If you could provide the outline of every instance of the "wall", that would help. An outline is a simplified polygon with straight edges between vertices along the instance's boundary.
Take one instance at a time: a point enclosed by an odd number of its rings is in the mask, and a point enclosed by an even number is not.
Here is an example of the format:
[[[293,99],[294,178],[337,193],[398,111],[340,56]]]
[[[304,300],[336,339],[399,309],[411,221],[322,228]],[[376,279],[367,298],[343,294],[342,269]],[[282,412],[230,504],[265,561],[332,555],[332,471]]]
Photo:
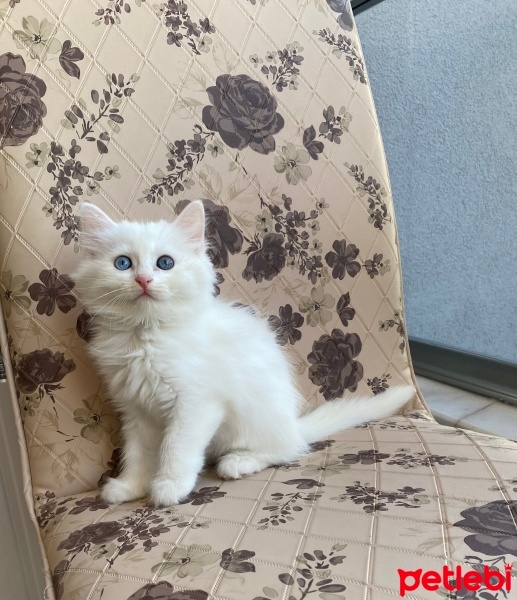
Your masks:
[[[384,140],[396,210],[403,264],[407,324],[410,335],[458,348],[517,362],[517,3],[513,0],[472,0],[466,1],[434,0],[386,0],[356,16]]]

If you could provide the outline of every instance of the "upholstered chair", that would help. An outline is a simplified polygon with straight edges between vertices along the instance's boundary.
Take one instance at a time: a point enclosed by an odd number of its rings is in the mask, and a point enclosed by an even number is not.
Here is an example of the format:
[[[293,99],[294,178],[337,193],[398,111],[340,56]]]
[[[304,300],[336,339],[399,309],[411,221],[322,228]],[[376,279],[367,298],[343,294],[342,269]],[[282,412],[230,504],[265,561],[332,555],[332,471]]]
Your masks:
[[[457,570],[483,572],[484,565],[506,577],[505,565],[516,557],[517,445],[506,440],[443,426],[434,422],[416,385],[407,346],[395,217],[383,146],[357,32],[348,0],[211,0],[154,2],[141,0],[14,0],[1,3],[0,132],[2,145],[0,231],[1,291],[3,316],[2,347],[22,455],[22,472],[28,512],[38,533],[47,581],[46,600],[250,600],[267,599],[389,600],[404,592],[414,599],[437,598],[459,583]],[[106,476],[118,474],[121,450],[119,422],[87,352],[91,317],[78,297],[71,276],[82,246],[76,211],[84,200],[92,201],[115,219],[173,219],[191,199],[204,198],[211,258],[218,273],[217,295],[254,306],[270,323],[293,364],[300,389],[309,406],[353,394],[378,395],[396,385],[414,385],[414,398],[403,414],[357,427],[314,444],[308,455],[237,481],[221,481],[209,468],[202,475],[193,494],[180,505],[157,509],[146,500],[109,506],[98,493]],[[445,582],[423,576],[428,570],[443,574],[444,566],[455,571]],[[481,581],[477,598],[489,593],[496,576]]]

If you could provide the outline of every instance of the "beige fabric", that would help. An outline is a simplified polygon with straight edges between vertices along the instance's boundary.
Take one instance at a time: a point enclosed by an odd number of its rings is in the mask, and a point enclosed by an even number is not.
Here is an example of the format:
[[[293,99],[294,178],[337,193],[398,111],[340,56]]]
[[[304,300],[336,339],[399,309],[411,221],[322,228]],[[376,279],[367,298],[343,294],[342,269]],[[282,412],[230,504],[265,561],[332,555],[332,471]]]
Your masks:
[[[188,199],[207,198],[214,261],[224,279],[220,294],[253,305],[286,327],[285,346],[297,367],[301,389],[309,402],[321,401],[320,388],[329,398],[352,389],[367,393],[376,387],[411,382],[406,350],[393,211],[379,132],[354,30],[346,36],[324,3],[297,5],[210,3],[204,9],[186,8],[194,23],[209,17],[209,32],[198,38],[185,32],[179,46],[166,44],[172,33],[147,4],[119,14],[120,26],[92,24],[94,5],[69,1],[61,9],[27,1],[9,11],[3,32],[6,46],[13,55],[4,54],[7,107],[17,99],[27,74],[33,72],[22,106],[5,139],[6,201],[2,226],[4,302],[35,488],[67,494],[93,489],[117,441],[116,427],[106,405],[100,408],[103,394],[85,351],[83,313],[68,275],[77,260],[76,204],[86,197],[113,215],[147,219],[172,218]],[[345,35],[351,50],[339,54],[337,37]],[[335,31],[332,45],[313,31]],[[332,370],[331,361],[338,365],[333,376],[309,369]],[[161,20],[187,19],[172,13]],[[92,413],[101,416],[99,423],[91,421]],[[217,83],[228,92],[223,100]],[[54,38],[51,24],[59,25]]]
[[[145,219],[173,218],[190,199],[205,198],[213,261],[220,274],[219,294],[252,305],[269,318],[296,367],[300,388],[311,405],[348,393],[380,393],[385,387],[414,381],[407,353],[397,241],[388,176],[378,126],[356,30],[346,0],[308,0],[304,2],[208,0],[159,4],[116,0],[100,5],[89,0],[0,2],[3,20],[0,62],[0,131],[3,149],[0,243],[2,304],[13,371],[8,370],[21,415],[32,480],[25,473],[28,494],[32,491],[58,599],[224,598],[305,597],[309,584],[326,600],[337,600],[346,585],[347,597],[362,598],[365,584],[372,599],[386,598],[397,591],[396,570],[459,562],[478,552],[480,562],[491,558],[488,544],[465,547],[460,514],[477,502],[496,502],[505,536],[512,539],[511,514],[504,501],[514,494],[515,445],[501,440],[469,435],[428,422],[422,400],[415,395],[410,421],[402,417],[342,434],[296,464],[269,470],[241,482],[223,483],[207,475],[187,504],[167,511],[151,509],[143,502],[107,508],[96,497],[100,476],[117,468],[119,425],[85,351],[89,317],[80,304],[69,275],[77,259],[77,207],[86,197],[116,218]],[[514,546],[495,543],[491,546],[511,561]],[[489,510],[480,510],[467,518],[482,520]]]
[[[422,411],[366,427],[347,431],[293,464],[265,471],[237,482],[223,482],[209,474],[198,483],[198,492],[185,504],[160,511],[135,502],[110,508],[101,502],[96,491],[59,499],[48,497],[41,502],[39,515],[48,555],[68,598],[116,598],[206,598],[239,600],[259,598],[293,597],[302,600],[306,591],[327,585],[336,587],[321,590],[347,599],[399,597],[398,570],[441,570],[444,563],[470,570],[473,555],[483,562],[504,556],[513,521],[511,513],[500,510],[508,498],[517,501],[515,464],[506,459],[516,454],[516,444],[487,436],[464,432],[435,424]],[[410,598],[435,599],[437,593],[419,588]],[[495,502],[495,508],[483,510],[477,506]],[[181,590],[190,590],[192,595],[173,595]],[[173,589],[157,585],[165,580]],[[478,531],[479,545],[471,542]],[[510,563],[515,554],[506,555]],[[486,557],[480,549],[491,552]]]

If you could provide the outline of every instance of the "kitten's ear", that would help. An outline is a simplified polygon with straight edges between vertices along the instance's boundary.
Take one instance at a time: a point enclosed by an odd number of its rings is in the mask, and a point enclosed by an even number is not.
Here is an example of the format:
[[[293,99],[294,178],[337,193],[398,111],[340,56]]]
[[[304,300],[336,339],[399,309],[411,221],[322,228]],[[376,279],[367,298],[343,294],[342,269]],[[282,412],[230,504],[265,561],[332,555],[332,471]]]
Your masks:
[[[189,241],[196,245],[199,249],[204,249],[205,235],[205,213],[203,204],[201,200],[195,200],[187,205],[174,222],[175,225],[180,228]]]
[[[80,207],[78,212],[79,222],[79,229],[81,233],[81,246],[92,253],[98,244],[105,236],[116,224],[100,209],[91,203],[85,202]]]

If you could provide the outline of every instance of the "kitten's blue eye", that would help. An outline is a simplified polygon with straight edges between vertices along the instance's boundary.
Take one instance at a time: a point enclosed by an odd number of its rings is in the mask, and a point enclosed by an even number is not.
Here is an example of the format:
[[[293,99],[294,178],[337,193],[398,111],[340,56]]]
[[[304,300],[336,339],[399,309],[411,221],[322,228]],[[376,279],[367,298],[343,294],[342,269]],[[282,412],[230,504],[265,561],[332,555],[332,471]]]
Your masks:
[[[120,256],[115,259],[114,264],[115,268],[119,270],[125,270],[129,269],[132,265],[132,262],[130,258],[126,256]]]
[[[174,261],[172,257],[166,255],[162,255],[164,256],[159,257],[156,264],[158,268],[162,269],[163,270],[168,270],[172,269],[174,265]]]

